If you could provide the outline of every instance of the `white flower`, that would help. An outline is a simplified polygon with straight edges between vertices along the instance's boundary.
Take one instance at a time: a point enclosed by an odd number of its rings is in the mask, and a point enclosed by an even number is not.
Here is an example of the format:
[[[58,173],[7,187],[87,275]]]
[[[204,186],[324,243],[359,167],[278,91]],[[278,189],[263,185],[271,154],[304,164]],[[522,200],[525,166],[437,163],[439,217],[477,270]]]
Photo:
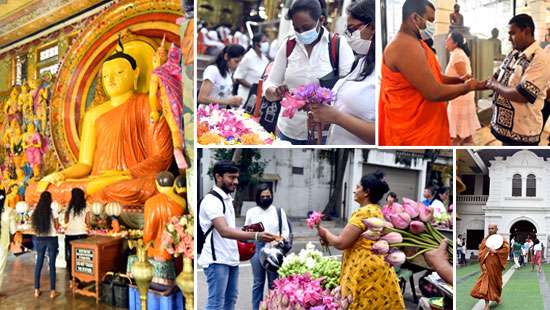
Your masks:
[[[172,233],[173,232],[175,231],[175,228],[173,224],[168,224],[167,227],[168,232]]]

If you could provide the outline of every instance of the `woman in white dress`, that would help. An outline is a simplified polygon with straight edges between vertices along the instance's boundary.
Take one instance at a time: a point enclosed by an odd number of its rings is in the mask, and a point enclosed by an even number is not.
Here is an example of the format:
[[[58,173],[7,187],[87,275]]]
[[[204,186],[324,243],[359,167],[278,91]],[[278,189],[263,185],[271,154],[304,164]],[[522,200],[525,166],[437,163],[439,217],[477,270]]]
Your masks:
[[[480,123],[477,115],[475,97],[475,92],[471,92],[450,101],[448,107],[448,113],[450,133],[452,139],[453,145],[474,145],[473,136],[476,130],[480,128]],[[446,41],[446,48],[450,53],[450,59],[445,71],[446,76],[462,78],[467,77],[472,75],[472,71],[469,57],[470,53],[463,35],[457,32],[451,32]]]
[[[242,104],[243,98],[239,96],[232,95],[233,83],[232,75],[238,66],[241,59],[245,52],[245,49],[239,45],[227,45],[219,54],[213,63],[206,68],[203,73],[203,78],[198,97],[198,102],[201,104],[217,104],[234,107],[238,107]]]
[[[347,29],[345,33],[349,44],[358,57],[353,64],[351,73],[338,81],[332,90],[336,95],[334,106],[324,105],[318,105],[313,107],[312,111],[314,119],[322,123],[331,123],[327,144],[348,145],[354,145],[375,144],[375,98],[377,78],[374,73],[375,65],[375,0],[364,0],[353,3],[348,9]]]
[[[8,258],[10,241],[10,237],[15,231],[15,216],[13,208],[9,207],[5,202],[6,198],[6,193],[4,189],[0,189],[0,288],[2,287],[4,277]],[[0,297],[6,296],[1,289],[0,290]]]

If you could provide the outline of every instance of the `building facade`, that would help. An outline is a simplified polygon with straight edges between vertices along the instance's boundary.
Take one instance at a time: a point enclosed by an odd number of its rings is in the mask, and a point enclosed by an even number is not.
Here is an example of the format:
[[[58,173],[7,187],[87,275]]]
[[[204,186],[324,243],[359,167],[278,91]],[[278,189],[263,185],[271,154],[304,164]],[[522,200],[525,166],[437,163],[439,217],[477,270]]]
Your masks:
[[[461,174],[461,178],[468,189],[457,197],[457,211],[459,218],[457,222],[457,233],[466,236],[467,255],[476,254],[480,242],[487,233],[487,225],[492,224],[497,224],[500,234],[508,240],[514,238],[522,242],[527,238],[538,238],[546,246],[550,237],[550,191],[546,190],[550,185],[550,178],[546,178],[550,173],[550,163],[545,154],[546,150],[539,150],[537,154],[528,150],[519,150],[509,156],[495,156],[488,161],[488,156],[470,152],[467,157],[476,157],[478,173],[467,173]],[[494,149],[490,152],[499,152]],[[485,167],[484,162],[488,163]]]

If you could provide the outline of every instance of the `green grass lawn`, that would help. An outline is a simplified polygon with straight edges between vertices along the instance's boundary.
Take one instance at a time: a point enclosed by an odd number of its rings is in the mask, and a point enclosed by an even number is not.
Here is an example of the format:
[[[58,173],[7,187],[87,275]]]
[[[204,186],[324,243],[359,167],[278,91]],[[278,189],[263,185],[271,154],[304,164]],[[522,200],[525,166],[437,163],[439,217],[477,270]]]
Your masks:
[[[503,309],[515,310],[517,309],[540,310],[544,309],[543,300],[540,294],[537,272],[531,272],[529,267],[526,266],[515,271],[512,277],[504,288],[502,294],[502,300],[501,305],[496,308],[500,310]]]
[[[462,283],[457,284],[456,293],[456,310],[471,310],[478,300],[471,297],[470,292],[475,283],[478,278],[479,274],[477,274],[466,279]],[[457,281],[467,275],[480,270],[479,264],[473,264],[464,267],[458,268],[456,272]],[[510,268],[511,264],[509,262],[503,272],[503,274]],[[537,283],[537,289],[538,287],[538,281]]]

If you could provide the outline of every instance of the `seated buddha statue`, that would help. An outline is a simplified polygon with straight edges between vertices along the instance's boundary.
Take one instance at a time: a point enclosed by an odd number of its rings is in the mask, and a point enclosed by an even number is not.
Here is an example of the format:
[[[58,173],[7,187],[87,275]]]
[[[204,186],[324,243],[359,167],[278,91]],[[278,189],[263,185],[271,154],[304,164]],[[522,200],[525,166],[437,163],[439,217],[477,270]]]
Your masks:
[[[137,83],[140,70],[134,57],[124,52],[124,48],[119,40],[121,50],[108,57],[102,65],[101,76],[104,89],[110,100],[87,111],[83,120],[78,162],[62,170],[46,176],[37,183],[31,183],[27,189],[25,198],[28,203],[38,202],[39,194],[46,189],[51,192],[54,200],[65,205],[70,199],[72,188],[78,187],[85,191],[89,201],[110,202],[118,202],[123,205],[143,205],[145,201],[156,193],[155,174],[168,168],[173,158],[170,130],[165,120],[161,119],[155,123],[150,122],[150,107],[147,94],[136,93]]]
[[[144,207],[144,233],[143,238],[144,242],[154,241],[154,245],[148,249],[148,256],[160,261],[166,261],[171,259],[172,257],[162,245],[162,235],[165,229],[166,225],[170,223],[170,219],[174,216],[183,216],[186,205],[185,200],[174,191],[174,177],[172,173],[165,171],[159,173],[156,178],[156,185],[159,193],[147,200]]]

